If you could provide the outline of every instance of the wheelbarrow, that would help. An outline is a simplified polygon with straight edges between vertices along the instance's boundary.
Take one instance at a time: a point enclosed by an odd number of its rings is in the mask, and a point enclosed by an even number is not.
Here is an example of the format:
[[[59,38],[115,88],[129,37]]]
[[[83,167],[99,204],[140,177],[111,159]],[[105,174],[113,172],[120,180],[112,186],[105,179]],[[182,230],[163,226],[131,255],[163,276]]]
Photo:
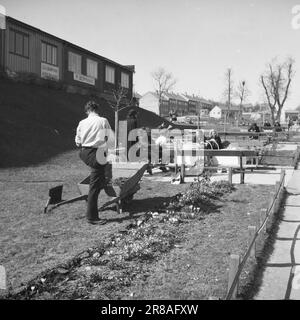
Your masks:
[[[104,188],[104,192],[111,198],[100,207],[99,211],[103,210],[110,205],[114,204],[118,213],[122,213],[122,208],[124,204],[128,204],[133,198],[134,194],[140,189],[140,181],[149,164],[144,162],[115,162],[109,165],[110,171],[108,176],[110,181]],[[80,182],[77,185],[80,195],[74,198],[67,200],[62,200],[63,185],[57,186],[49,190],[49,197],[44,208],[44,214],[62,205],[72,203],[76,201],[84,200],[87,201],[89,189],[89,181],[90,177],[88,176]],[[121,185],[114,185],[114,181],[119,178],[123,179]]]

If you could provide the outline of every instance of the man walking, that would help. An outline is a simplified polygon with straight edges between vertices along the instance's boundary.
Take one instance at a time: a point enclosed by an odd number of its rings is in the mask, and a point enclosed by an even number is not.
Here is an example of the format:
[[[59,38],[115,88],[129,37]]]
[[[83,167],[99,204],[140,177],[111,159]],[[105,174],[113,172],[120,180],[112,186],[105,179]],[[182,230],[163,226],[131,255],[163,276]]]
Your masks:
[[[93,101],[88,101],[84,108],[87,118],[79,122],[76,132],[75,142],[78,147],[80,147],[80,151],[79,156],[84,163],[89,166],[91,170],[89,187],[89,191],[87,203],[87,214],[86,212],[87,221],[92,224],[106,224],[106,219],[99,219],[98,214],[98,198],[100,191],[104,188],[106,183],[105,170],[105,164],[98,162],[96,157],[97,149],[105,147],[111,128],[107,119],[99,116],[99,105]]]

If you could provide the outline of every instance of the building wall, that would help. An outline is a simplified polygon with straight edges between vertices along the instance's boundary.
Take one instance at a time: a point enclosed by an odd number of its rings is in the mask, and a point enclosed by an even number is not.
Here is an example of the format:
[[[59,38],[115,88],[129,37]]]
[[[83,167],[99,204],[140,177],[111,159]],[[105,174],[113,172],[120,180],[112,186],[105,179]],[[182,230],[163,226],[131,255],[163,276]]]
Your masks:
[[[160,116],[159,100],[156,96],[151,93],[147,93],[141,97],[139,103],[139,107],[150,111],[155,113]]]
[[[61,80],[73,87],[80,87],[86,89],[95,89],[97,92],[111,95],[112,90],[116,90],[121,82],[121,71],[129,75],[129,85],[127,97],[130,101],[132,97],[133,81],[133,71],[114,62],[90,52],[86,50],[54,36],[49,35],[42,31],[11,18],[7,17],[6,30],[0,30],[0,64],[3,69],[15,72],[22,72],[33,73],[40,77],[47,77],[51,76],[57,80]],[[10,52],[10,30],[14,30],[28,36],[29,37],[28,58],[15,53]],[[42,41],[57,48],[57,58],[56,65],[49,64],[42,61]],[[69,51],[81,56],[81,73],[74,76],[74,72],[69,71],[68,65]],[[87,58],[97,62],[98,76],[96,80],[91,77],[87,77]],[[105,65],[109,65],[115,68],[115,83],[112,84],[105,81]]]
[[[18,72],[28,72],[38,74],[36,75],[41,76],[41,61],[42,41],[46,42],[57,47],[57,66],[59,70],[59,79],[62,80],[62,54],[63,48],[62,43],[42,33],[36,32],[9,20],[7,22],[5,33],[5,67],[11,71]],[[10,30],[15,30],[29,36],[29,53],[28,57],[24,57],[10,52],[9,51]]]
[[[69,44],[64,45],[64,80],[69,84],[75,86],[80,86],[87,89],[94,88],[99,91],[103,92],[103,62],[93,56],[86,53],[76,47]],[[80,56],[81,56],[81,74],[82,76],[79,81],[75,76],[74,72],[69,71],[69,52],[71,52]],[[97,62],[97,68],[98,76],[96,80],[90,77],[87,77],[87,58]]]
[[[2,72],[4,69],[4,64],[5,48],[4,44],[5,34],[5,30],[1,29],[0,30],[0,67]]]
[[[284,121],[287,121],[288,119],[288,118],[294,121],[299,119],[300,112],[298,111],[285,111],[284,113],[285,117],[284,115]]]
[[[194,101],[189,100],[188,105],[188,113],[191,115],[195,115],[196,113],[196,102]]]
[[[162,100],[161,103],[159,110],[159,115],[164,117],[168,117],[169,115],[170,109],[169,105],[169,101],[167,100]]]
[[[220,108],[217,106],[215,107],[209,112],[209,116],[214,118],[219,119],[222,117],[222,112],[221,108]]]

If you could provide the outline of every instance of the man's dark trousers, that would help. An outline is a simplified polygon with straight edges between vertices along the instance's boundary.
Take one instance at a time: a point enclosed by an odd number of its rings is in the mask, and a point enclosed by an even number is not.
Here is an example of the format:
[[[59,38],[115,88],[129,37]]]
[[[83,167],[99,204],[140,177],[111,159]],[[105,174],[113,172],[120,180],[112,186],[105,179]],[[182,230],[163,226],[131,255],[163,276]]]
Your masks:
[[[100,165],[97,161],[96,156],[97,148],[88,148],[82,147],[79,155],[82,161],[91,168],[90,178],[89,191],[87,203],[87,212],[86,216],[89,221],[93,221],[98,220],[98,198],[100,191],[104,188],[106,179],[105,176],[105,165]]]

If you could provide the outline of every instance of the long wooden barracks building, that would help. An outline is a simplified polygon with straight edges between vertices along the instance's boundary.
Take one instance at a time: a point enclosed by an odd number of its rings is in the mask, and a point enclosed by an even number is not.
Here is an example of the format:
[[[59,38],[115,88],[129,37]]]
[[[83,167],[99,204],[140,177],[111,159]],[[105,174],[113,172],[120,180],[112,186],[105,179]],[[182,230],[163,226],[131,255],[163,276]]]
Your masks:
[[[104,95],[109,94],[120,85],[128,90],[128,99],[132,99],[134,66],[125,66],[108,59],[48,33],[17,20],[11,17],[6,17],[6,28],[0,31],[0,66],[2,70],[8,73],[19,72],[26,72],[35,74],[39,77],[58,81],[62,81],[67,84],[70,89],[78,87],[95,90],[99,93]]]

